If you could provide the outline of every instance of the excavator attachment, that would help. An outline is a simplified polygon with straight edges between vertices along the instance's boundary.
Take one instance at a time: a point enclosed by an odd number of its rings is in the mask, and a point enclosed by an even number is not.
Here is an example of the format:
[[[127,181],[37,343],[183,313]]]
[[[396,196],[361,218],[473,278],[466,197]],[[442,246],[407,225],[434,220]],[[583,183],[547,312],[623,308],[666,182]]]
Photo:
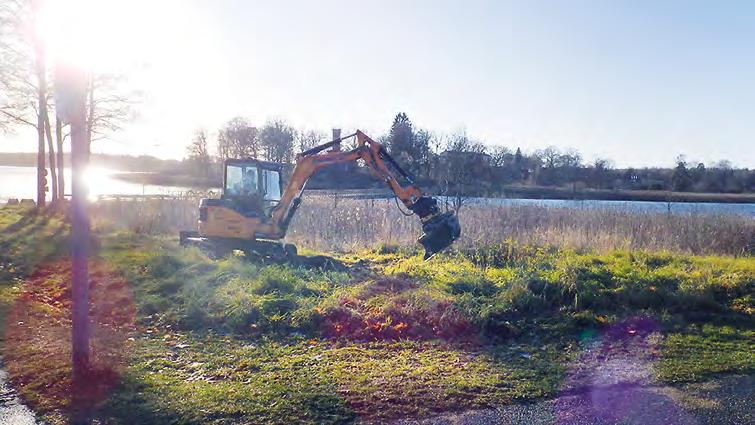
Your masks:
[[[428,259],[438,252],[448,247],[460,236],[461,230],[459,221],[457,216],[452,211],[441,212],[436,199],[429,196],[421,196],[416,202],[409,207],[412,211],[419,216],[422,221],[422,225],[423,235],[418,239],[418,243],[422,245],[425,250],[425,254],[424,258]]]
[[[423,234],[417,241],[424,247],[425,251],[424,259],[428,259],[438,252],[448,247],[460,236],[461,228],[457,216],[451,211],[437,215],[422,225]]]

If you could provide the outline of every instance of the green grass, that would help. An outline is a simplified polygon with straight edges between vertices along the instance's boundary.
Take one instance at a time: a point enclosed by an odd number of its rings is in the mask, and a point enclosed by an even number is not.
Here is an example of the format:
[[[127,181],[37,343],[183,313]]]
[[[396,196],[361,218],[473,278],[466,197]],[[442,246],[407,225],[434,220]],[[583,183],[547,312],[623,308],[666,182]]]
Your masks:
[[[672,332],[666,336],[657,373],[659,379],[666,382],[676,382],[697,381],[716,374],[729,372],[752,373],[755,368],[755,331],[727,326],[701,325],[703,326],[689,326],[681,332]]]
[[[97,233],[93,260],[109,279],[127,281],[127,293],[112,294],[114,305],[134,309],[133,328],[121,322],[123,346],[117,345],[124,363],[116,368],[119,384],[96,402],[95,411],[106,423],[350,423],[358,419],[370,421],[486,407],[556,395],[586,348],[643,319],[661,336],[653,372],[659,382],[695,381],[724,373],[755,372],[755,330],[752,322],[755,257],[702,257],[660,252],[615,251],[603,254],[505,244],[441,255],[425,262],[414,250],[385,247],[372,251],[330,254],[348,270],[339,272],[296,266],[252,263],[237,255],[212,261],[195,249],[179,249],[174,239],[126,233]],[[26,209],[0,208],[1,247],[0,293],[5,311],[20,300],[28,300],[40,323],[55,323],[66,333],[66,304],[60,305],[63,270],[52,271],[30,288],[28,278],[38,267],[64,255],[68,227],[56,216],[32,216]],[[51,422],[65,421],[66,392],[44,393],[66,377],[65,365],[51,366],[44,337],[17,340],[8,354],[20,363],[9,369],[13,381],[26,383],[19,393]],[[2,326],[14,335],[39,335],[27,328],[34,316]]]
[[[440,411],[493,406],[555,393],[563,370],[564,353],[554,349],[535,354],[536,358],[525,360],[520,351],[487,347],[461,346],[439,342],[407,342],[346,343],[330,341],[251,341],[224,336],[171,333],[171,339],[184,349],[170,349],[161,335],[139,340],[134,362],[123,389],[109,400],[105,410],[113,419],[134,418],[132,412],[137,406],[133,394],[139,394],[138,402],[144,414],[140,419],[155,423],[177,421],[192,423],[222,422],[239,418],[252,423],[282,422],[288,419],[300,423],[329,423],[350,422],[357,418],[377,420],[409,415],[421,416]]]
[[[53,215],[35,214],[33,210],[25,206],[8,207],[0,208],[0,318],[4,317],[11,302],[18,295],[23,279],[34,271],[37,266],[59,256],[66,248],[69,227],[60,217]],[[0,327],[0,333],[4,330]]]
[[[6,282],[14,278],[27,275],[33,271],[35,267],[44,262],[61,254],[67,248],[67,238],[69,226],[57,215],[41,213],[37,215],[30,207],[21,206],[0,208],[0,263],[0,281]]]

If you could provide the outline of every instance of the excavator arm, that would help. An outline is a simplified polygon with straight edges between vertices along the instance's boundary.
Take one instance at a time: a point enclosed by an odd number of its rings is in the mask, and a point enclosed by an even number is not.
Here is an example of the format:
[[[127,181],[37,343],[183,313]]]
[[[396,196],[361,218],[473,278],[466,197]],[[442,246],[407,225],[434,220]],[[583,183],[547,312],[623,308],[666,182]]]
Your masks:
[[[269,229],[275,238],[282,238],[285,234],[289,224],[301,202],[304,189],[309,178],[319,170],[332,165],[362,160],[380,180],[386,183],[396,196],[406,207],[421,219],[423,234],[418,241],[425,249],[425,259],[449,246],[460,234],[460,227],[457,216],[451,212],[441,212],[434,198],[425,195],[415,185],[411,176],[400,167],[387,152],[384,146],[370,138],[359,130],[353,134],[310,149],[297,155],[295,168],[283,193],[280,202],[272,212],[269,224]],[[348,151],[325,151],[343,140],[356,137],[356,147]],[[400,175],[406,184],[402,184],[396,173]]]

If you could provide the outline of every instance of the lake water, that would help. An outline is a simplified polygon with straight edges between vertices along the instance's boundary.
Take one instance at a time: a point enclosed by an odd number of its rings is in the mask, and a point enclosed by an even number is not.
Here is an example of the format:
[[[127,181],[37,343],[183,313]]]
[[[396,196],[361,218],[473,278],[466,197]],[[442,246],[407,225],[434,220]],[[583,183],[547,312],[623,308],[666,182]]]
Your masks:
[[[656,212],[669,212],[669,204],[663,202],[629,201],[573,200],[473,198],[467,201],[474,204],[503,205],[537,205],[547,207],[622,209]],[[164,195],[179,194],[191,189],[186,187],[180,187],[138,184],[117,179],[112,175],[120,171],[110,169],[93,167],[87,173],[87,179],[89,183],[90,197],[94,199],[102,195]],[[0,166],[0,203],[10,198],[36,198],[36,167]],[[749,216],[755,218],[755,204],[711,203],[670,203],[671,213],[720,214],[733,214]],[[70,170],[66,168],[66,178],[67,192],[70,193]]]
[[[536,205],[546,207],[553,207],[583,209],[613,209],[663,213],[670,212],[674,214],[720,214],[749,216],[755,218],[755,203],[696,203],[676,202],[672,203],[645,201],[622,201],[600,200],[564,200],[542,199],[512,199],[490,198],[472,198],[464,202],[471,205]]]
[[[105,168],[91,167],[87,172],[86,181],[88,182],[90,198],[94,199],[102,195],[164,195],[177,194],[189,190],[189,188],[181,187],[173,187],[154,185],[145,185],[121,180],[114,177],[119,171]],[[36,199],[36,167],[0,166],[0,203],[10,198],[25,198]],[[70,194],[71,176],[70,169],[66,168],[65,173],[66,194]],[[51,190],[50,178],[48,174],[48,186]],[[51,199],[49,191],[46,198]]]

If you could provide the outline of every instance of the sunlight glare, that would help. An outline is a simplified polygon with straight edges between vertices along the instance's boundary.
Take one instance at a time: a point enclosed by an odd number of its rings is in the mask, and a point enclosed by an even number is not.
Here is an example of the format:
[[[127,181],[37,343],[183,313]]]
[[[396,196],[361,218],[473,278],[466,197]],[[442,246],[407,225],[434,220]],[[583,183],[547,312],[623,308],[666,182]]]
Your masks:
[[[102,183],[108,181],[108,172],[104,168],[89,165],[85,170],[83,174],[83,179],[88,191],[87,195],[87,199],[92,202],[96,201],[102,193]]]
[[[167,123],[184,122],[196,122],[202,125],[218,125],[229,113],[221,110],[217,105],[232,105],[233,90],[228,87],[227,55],[220,41],[221,34],[202,4],[173,0],[46,0],[41,6],[35,26],[37,34],[43,41],[50,64],[60,61],[77,66],[96,74],[117,75],[123,82],[122,86],[139,93],[139,125],[126,127],[117,138],[128,141],[120,146],[129,146],[133,149],[149,150],[160,144],[158,156],[183,154],[184,146],[166,146],[162,140],[184,140],[192,137],[193,129],[178,129]],[[188,98],[202,101],[175,103],[175,99]],[[142,130],[145,126],[151,126],[148,131]]]
[[[97,70],[113,70],[144,61],[161,53],[156,50],[160,45],[159,39],[171,31],[171,24],[176,19],[175,14],[180,8],[174,2],[168,1],[153,2],[146,0],[61,0],[44,2],[38,15],[36,30],[44,42],[48,55],[54,58],[62,58],[86,68]]]

